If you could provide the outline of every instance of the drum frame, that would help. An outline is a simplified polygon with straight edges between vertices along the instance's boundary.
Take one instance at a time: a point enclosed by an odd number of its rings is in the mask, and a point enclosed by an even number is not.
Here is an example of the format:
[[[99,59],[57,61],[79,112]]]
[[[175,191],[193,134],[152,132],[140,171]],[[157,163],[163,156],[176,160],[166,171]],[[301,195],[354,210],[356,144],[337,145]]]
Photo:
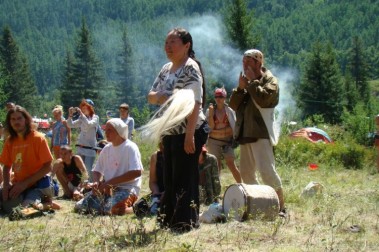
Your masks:
[[[247,220],[248,214],[248,196],[246,191],[242,184],[233,184],[229,186],[228,186],[224,193],[223,202],[222,207],[223,205],[223,210],[226,215],[229,215],[230,209],[234,209],[232,210],[237,211],[240,209],[235,209],[232,207],[230,207],[228,212],[226,212],[225,207],[225,196],[228,190],[232,187],[233,187],[237,186],[240,190],[242,193],[244,201],[244,210],[242,215],[240,219],[237,219],[234,213],[234,219],[238,220],[239,221],[243,221]],[[230,216],[226,216],[228,217]]]

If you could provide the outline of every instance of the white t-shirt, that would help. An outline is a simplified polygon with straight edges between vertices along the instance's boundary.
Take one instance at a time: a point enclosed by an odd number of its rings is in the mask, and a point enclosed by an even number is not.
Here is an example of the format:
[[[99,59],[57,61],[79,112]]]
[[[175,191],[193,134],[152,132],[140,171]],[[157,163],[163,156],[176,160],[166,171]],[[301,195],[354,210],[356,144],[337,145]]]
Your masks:
[[[94,169],[92,170],[101,173],[104,177],[105,181],[108,181],[113,178],[124,174],[129,171],[136,170],[143,170],[143,166],[141,160],[141,156],[137,145],[133,142],[129,140],[125,140],[120,146],[114,147],[111,143],[105,146],[102,150],[100,154]],[[124,189],[129,189],[133,193],[138,195],[141,187],[142,180],[142,176],[141,176],[133,180],[119,184],[117,186]]]

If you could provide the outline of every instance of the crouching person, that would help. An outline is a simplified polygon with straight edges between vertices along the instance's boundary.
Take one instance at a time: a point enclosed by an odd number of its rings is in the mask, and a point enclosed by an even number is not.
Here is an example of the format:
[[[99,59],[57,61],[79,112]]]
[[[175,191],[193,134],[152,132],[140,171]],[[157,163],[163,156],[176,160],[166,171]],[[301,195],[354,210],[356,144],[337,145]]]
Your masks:
[[[208,153],[208,151],[205,146],[202,147],[202,151],[199,157],[199,182],[200,202],[206,204],[204,205],[209,205],[214,202],[217,202],[221,192],[221,186],[220,179],[218,171],[218,165],[217,158],[213,155]]]
[[[137,145],[128,139],[128,127],[120,118],[112,118],[106,123],[105,132],[106,137],[109,144],[104,147],[100,154],[92,173],[94,181],[91,192],[86,195],[83,199],[76,203],[75,209],[77,212],[102,214],[111,215],[121,215],[127,213],[133,213],[132,206],[138,197],[139,192],[142,180],[142,172],[143,168],[141,160],[141,156]]]
[[[34,130],[32,126],[32,118],[28,112],[22,107],[17,105],[9,110],[6,117],[6,127],[9,132],[9,136],[5,142],[0,158],[0,163],[4,164],[3,171],[3,187],[0,194],[0,207],[5,212],[10,213],[14,207],[21,206],[26,207],[31,205],[36,208],[40,209],[53,207],[59,208],[59,206],[53,204],[52,199],[54,195],[54,190],[51,178],[47,174],[51,172],[53,158],[44,135]],[[11,172],[13,172],[13,176],[11,179]]]
[[[84,188],[84,181],[88,179],[87,171],[84,163],[82,159],[79,155],[73,155],[71,147],[67,145],[60,146],[59,154],[61,158],[57,159],[53,167],[53,174],[56,174],[57,178],[61,185],[64,193],[63,197],[70,199],[79,200],[83,198],[82,192]]]

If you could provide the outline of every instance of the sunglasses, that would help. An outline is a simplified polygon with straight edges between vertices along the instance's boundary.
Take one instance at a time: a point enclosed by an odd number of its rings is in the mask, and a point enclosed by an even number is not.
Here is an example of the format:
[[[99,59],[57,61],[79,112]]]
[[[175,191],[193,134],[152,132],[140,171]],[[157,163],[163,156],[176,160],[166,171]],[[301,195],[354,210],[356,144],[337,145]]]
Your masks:
[[[226,97],[220,96],[216,96],[215,99],[221,99]]]

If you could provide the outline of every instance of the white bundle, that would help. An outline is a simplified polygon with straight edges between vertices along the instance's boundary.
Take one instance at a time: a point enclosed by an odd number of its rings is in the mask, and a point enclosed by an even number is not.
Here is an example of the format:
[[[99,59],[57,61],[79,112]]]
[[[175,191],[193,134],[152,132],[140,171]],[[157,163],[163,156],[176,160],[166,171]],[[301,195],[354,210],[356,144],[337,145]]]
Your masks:
[[[168,131],[184,121],[186,117],[192,113],[195,103],[193,90],[189,89],[180,89],[173,94],[161,107],[154,115],[150,121],[145,125],[140,128],[141,132],[141,139],[151,142],[154,146],[160,141],[161,136],[165,135]]]
[[[225,221],[225,216],[223,212],[223,208],[221,204],[217,203],[212,203],[206,211],[202,212],[199,216],[199,221],[203,223],[214,223],[221,222]]]

